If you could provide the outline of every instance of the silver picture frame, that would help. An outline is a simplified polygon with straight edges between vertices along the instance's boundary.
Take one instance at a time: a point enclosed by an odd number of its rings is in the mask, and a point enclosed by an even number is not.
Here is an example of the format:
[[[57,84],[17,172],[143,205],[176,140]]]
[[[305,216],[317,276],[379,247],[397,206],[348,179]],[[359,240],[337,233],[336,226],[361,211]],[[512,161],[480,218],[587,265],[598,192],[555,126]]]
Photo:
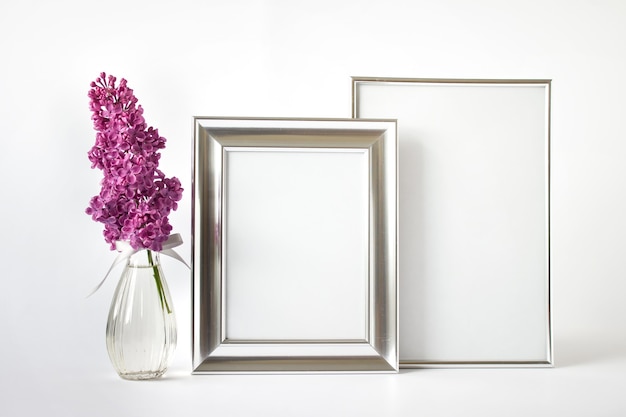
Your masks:
[[[550,142],[551,80],[507,80],[352,77],[352,117],[357,118],[395,118],[398,122],[399,171],[400,323],[400,368],[436,367],[553,367],[550,277]]]
[[[397,146],[396,120],[240,118],[194,117],[192,245],[193,295],[193,374],[230,373],[392,373],[398,371],[397,240]]]

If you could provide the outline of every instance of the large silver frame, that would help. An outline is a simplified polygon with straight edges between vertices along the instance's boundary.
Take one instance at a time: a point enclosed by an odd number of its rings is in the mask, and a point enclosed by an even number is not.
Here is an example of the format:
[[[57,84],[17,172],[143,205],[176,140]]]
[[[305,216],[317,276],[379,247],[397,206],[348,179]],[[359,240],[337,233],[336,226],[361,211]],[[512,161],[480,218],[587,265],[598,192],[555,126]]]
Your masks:
[[[354,118],[390,117],[398,119],[399,154],[400,278],[400,368],[433,367],[551,367],[553,360],[550,290],[549,206],[550,202],[550,80],[503,80],[352,77],[352,114]]]
[[[193,235],[192,263],[193,275],[193,373],[305,373],[398,372],[397,302],[397,165],[396,120],[227,118],[195,117],[192,227]],[[322,163],[332,155],[347,158],[356,152],[364,162],[362,171],[351,172],[363,181],[364,198],[348,202],[350,207],[365,204],[358,210],[364,213],[363,231],[363,265],[356,265],[363,273],[347,284],[347,289],[354,285],[357,292],[364,288],[361,312],[360,301],[346,304],[349,314],[362,314],[358,322],[363,324],[362,337],[356,337],[339,326],[331,338],[318,338],[318,333],[301,328],[295,333],[304,337],[275,336],[271,326],[282,327],[282,320],[290,320],[290,311],[284,311],[277,316],[272,316],[255,302],[252,308],[246,302],[254,298],[259,287],[259,279],[266,271],[238,272],[234,268],[254,261],[241,247],[253,241],[257,246],[264,245],[267,234],[260,237],[245,229],[241,232],[229,232],[228,220],[235,208],[229,201],[230,180],[247,185],[245,179],[255,175],[239,156],[243,152],[252,159],[270,156],[281,162],[311,150]],[[307,299],[300,289],[286,285],[270,294],[278,302],[286,298]],[[274,322],[264,322],[265,333],[257,333],[253,317],[266,314],[270,317],[281,317]],[[309,245],[307,235],[291,234],[291,245]],[[315,322],[317,311],[294,311]],[[259,207],[248,207],[245,194],[241,206],[252,216]],[[237,264],[228,267],[229,251],[238,253]],[[294,215],[291,221],[307,223]],[[314,183],[318,174],[306,178]],[[307,263],[325,261],[307,258]],[[285,270],[286,277],[298,271]],[[325,163],[317,168],[323,173]],[[327,291],[332,292],[335,286],[328,286]],[[242,313],[234,309],[251,309]],[[267,303],[268,310],[274,303]]]

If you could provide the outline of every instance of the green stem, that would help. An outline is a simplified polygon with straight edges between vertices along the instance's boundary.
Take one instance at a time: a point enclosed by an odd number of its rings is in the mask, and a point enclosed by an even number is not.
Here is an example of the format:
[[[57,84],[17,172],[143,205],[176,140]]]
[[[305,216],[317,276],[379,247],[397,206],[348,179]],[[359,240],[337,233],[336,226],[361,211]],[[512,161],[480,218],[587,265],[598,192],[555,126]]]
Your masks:
[[[161,303],[163,309],[166,309],[167,313],[171,313],[171,310],[168,304],[160,275],[158,265],[154,263],[152,255],[152,251],[148,249],[147,252],[148,260],[151,267],[153,268],[155,280],[160,299]]]

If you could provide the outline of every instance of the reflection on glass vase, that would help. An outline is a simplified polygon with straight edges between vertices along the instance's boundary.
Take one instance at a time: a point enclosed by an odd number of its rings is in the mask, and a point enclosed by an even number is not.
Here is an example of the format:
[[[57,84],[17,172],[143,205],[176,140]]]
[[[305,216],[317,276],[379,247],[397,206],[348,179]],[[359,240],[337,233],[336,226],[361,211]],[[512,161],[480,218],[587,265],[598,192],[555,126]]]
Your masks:
[[[118,374],[124,379],[141,380],[158,378],[166,372],[176,346],[176,322],[170,294],[160,264],[159,253],[149,250],[139,250],[129,258],[115,292],[109,312],[106,333],[106,340],[109,357]]]

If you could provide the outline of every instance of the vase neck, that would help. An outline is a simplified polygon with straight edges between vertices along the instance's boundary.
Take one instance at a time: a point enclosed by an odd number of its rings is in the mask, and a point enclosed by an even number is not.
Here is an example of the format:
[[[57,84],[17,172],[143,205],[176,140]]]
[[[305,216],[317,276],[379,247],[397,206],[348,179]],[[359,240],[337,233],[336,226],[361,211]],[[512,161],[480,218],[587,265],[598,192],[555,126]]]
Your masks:
[[[128,265],[134,267],[149,267],[161,264],[160,261],[159,253],[152,250],[146,249],[141,249],[131,255],[128,260]]]

